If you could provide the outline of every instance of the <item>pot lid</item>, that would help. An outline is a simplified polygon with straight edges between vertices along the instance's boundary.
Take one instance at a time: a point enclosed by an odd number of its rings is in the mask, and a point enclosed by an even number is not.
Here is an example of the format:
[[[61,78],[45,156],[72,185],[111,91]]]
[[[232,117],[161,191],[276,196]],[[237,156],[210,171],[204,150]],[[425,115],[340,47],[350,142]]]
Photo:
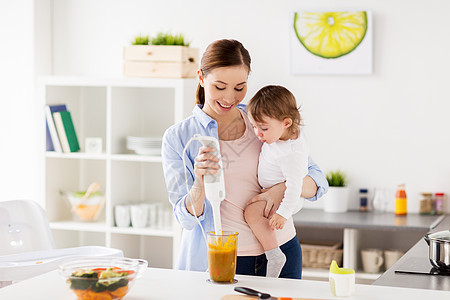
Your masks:
[[[441,240],[450,241],[450,230],[446,230],[437,232],[429,234],[428,233],[428,237],[431,239],[436,239]]]

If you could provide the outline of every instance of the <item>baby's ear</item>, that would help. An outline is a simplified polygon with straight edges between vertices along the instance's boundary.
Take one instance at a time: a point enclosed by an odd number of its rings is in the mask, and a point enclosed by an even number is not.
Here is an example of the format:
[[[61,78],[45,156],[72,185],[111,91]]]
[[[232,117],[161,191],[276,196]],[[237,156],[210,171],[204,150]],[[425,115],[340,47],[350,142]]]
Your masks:
[[[284,127],[286,128],[290,128],[288,127],[292,126],[293,122],[291,118],[285,118],[283,121]]]

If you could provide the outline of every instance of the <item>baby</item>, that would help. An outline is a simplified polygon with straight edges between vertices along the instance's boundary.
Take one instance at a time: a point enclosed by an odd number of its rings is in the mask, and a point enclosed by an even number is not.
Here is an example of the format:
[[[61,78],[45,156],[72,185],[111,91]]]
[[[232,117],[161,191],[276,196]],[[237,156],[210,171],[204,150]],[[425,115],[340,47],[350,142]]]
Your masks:
[[[258,172],[258,180],[261,187],[268,188],[285,181],[286,190],[280,206],[270,219],[264,216],[265,201],[257,201],[247,206],[244,213],[245,219],[264,249],[268,261],[266,277],[279,277],[286,260],[286,256],[279,247],[274,230],[282,230],[287,220],[302,208],[304,200],[301,196],[303,179],[307,175],[309,150],[303,134],[300,131],[300,115],[295,98],[291,92],[284,87],[271,85],[261,88],[250,101],[247,107],[247,111],[256,135],[263,143],[259,159]]]

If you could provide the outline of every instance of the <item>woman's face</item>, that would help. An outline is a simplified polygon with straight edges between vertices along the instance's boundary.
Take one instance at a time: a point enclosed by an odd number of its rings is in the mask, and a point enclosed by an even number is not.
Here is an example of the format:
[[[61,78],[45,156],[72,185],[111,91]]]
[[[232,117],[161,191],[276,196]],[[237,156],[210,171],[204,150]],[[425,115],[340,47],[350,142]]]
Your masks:
[[[199,80],[202,87],[204,87],[205,95],[205,103],[203,109],[204,111],[213,117],[216,115],[225,115],[239,104],[245,97],[247,90],[248,69],[243,65],[239,66],[215,68],[204,77],[200,70],[198,72]]]

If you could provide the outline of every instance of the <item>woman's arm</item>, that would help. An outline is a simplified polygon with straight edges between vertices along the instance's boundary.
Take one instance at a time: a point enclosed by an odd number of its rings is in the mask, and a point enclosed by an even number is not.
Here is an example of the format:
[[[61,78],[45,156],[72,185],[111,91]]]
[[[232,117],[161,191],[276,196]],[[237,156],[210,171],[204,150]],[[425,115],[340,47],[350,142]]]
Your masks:
[[[308,173],[306,179],[309,177],[308,181],[314,181],[309,183],[306,189],[304,184],[302,192],[302,196],[307,200],[311,201],[315,201],[319,198],[323,196],[328,190],[329,186],[326,177],[318,165],[308,156]],[[305,184],[305,180],[304,183]]]
[[[188,144],[191,134],[183,132],[179,132],[179,128],[170,127],[165,133],[163,137],[162,150],[162,164],[169,200],[173,206],[175,217],[182,227],[190,230],[198,224],[195,215],[197,215],[199,222],[205,219],[204,211],[209,209],[206,206],[210,204],[205,202],[205,196],[203,180],[203,175],[208,174],[214,174],[218,168],[217,159],[210,153],[212,149],[207,147],[202,147],[198,150],[197,145],[193,143],[189,145],[184,154],[184,162],[183,157],[184,148]]]
[[[308,174],[303,180],[303,184],[301,196],[302,197],[310,201],[315,201],[328,191],[328,183],[325,176],[318,166],[318,165],[314,163],[310,157],[308,159]],[[269,189],[265,190],[260,194],[251,199],[248,203],[252,203],[258,201],[267,201],[265,210],[264,215],[269,218],[274,214],[280,205],[285,193],[286,187],[284,182],[283,182],[273,186]]]
[[[316,183],[310,176],[306,176],[303,180],[303,185],[302,190],[301,197],[306,198],[311,198],[315,196],[318,190],[318,187]]]
[[[204,200],[198,192],[197,187],[200,182],[197,182],[194,187],[195,178],[194,165],[194,158],[197,153],[197,149],[191,144],[186,150],[183,162],[183,151],[189,140],[190,135],[183,132],[178,128],[170,127],[165,133],[163,137],[162,149],[161,153],[162,159],[162,164],[169,200],[173,206],[174,214],[179,224],[184,228],[190,230],[197,226],[197,220],[188,209],[191,195],[193,202],[197,202],[196,211],[197,215],[201,214],[204,210],[205,203]],[[200,216],[198,219],[203,222],[204,216]]]

